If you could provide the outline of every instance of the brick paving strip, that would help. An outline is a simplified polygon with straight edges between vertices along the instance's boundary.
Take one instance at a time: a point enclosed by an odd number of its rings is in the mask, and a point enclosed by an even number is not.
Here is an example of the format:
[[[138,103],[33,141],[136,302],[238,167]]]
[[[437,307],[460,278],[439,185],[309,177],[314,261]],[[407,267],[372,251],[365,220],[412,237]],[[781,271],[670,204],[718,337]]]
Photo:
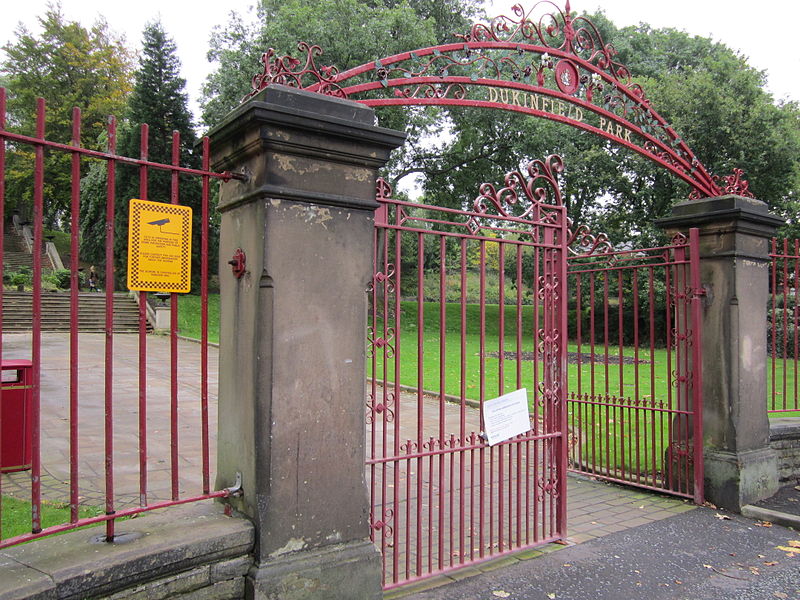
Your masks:
[[[692,509],[692,505],[679,499],[591,480],[585,477],[571,476],[568,483],[569,512],[568,520],[569,542],[579,543],[661,519]],[[45,499],[55,502],[67,502],[69,494],[69,336],[62,333],[44,333],[42,337],[41,422],[42,492]],[[104,499],[104,334],[79,334],[79,482],[82,505],[102,506]],[[138,429],[138,335],[116,334],[114,338],[114,483],[117,509],[139,504]],[[147,339],[147,396],[148,502],[167,500],[170,496],[170,339],[165,336],[149,335]],[[200,344],[179,339],[178,379],[180,492],[182,496],[201,494],[202,468],[200,429]],[[213,486],[216,444],[218,349],[209,347],[209,397],[211,480]],[[30,335],[3,333],[3,358],[29,358]],[[27,498],[30,492],[30,471],[2,475],[2,493]],[[425,412],[438,413],[438,402],[427,398]],[[417,402],[414,394],[402,394],[402,402]],[[534,551],[522,554],[528,557],[536,555]]]

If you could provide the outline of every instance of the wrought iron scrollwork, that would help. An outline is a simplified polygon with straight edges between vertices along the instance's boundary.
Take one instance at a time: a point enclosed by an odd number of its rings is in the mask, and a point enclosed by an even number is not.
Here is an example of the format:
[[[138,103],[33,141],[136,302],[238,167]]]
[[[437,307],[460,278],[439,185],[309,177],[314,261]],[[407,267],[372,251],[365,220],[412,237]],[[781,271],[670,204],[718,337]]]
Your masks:
[[[612,244],[605,233],[601,233],[593,234],[589,226],[584,224],[574,227],[572,220],[568,219],[568,239],[567,244],[570,254],[577,256],[586,256],[608,254],[614,251]]]
[[[563,206],[562,197],[558,182],[557,174],[564,170],[563,161],[559,155],[552,155],[543,160],[534,160],[526,167],[527,177],[520,171],[512,171],[505,176],[505,186],[498,190],[493,184],[487,183],[482,184],[479,189],[480,194],[474,202],[473,211],[482,215],[488,215],[490,207],[494,208],[500,216],[507,217],[515,216],[521,219],[531,219],[536,209],[542,205]],[[519,207],[516,212],[513,207]],[[522,214],[513,214],[518,211]]]
[[[568,0],[563,11],[547,0],[535,4],[526,12],[521,4],[515,4],[512,8],[513,16],[502,15],[493,18],[488,24],[477,23],[472,26],[468,33],[456,36],[468,42],[518,42],[544,46],[576,56],[591,63],[614,79],[627,84],[631,78],[630,70],[624,65],[616,60],[617,52],[613,46],[604,42],[598,29],[589,19],[580,16],[573,18]],[[541,6],[547,6],[546,12],[536,19],[532,17]]]
[[[339,71],[335,66],[317,66],[315,58],[323,54],[322,49],[316,45],[311,45],[305,42],[299,42],[298,49],[301,53],[305,53],[305,61],[288,55],[280,57],[275,50],[271,48],[262,55],[263,72],[255,76],[252,81],[252,91],[242,99],[244,101],[252,97],[260,91],[271,84],[277,84],[300,88],[305,88],[315,84],[317,93],[346,99],[347,95],[336,82]]]
[[[376,401],[375,397],[372,393],[368,394],[366,404],[367,408],[366,421],[367,424],[374,424],[377,420],[379,415],[383,415],[384,423],[393,423],[395,416],[394,409],[396,402],[396,395],[392,392],[384,392],[382,401]]]

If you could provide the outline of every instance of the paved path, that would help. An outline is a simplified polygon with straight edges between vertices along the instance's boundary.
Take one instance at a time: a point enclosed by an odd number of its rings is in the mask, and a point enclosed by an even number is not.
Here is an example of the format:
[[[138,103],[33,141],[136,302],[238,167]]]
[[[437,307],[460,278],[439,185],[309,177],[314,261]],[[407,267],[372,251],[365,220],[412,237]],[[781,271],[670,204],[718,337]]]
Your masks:
[[[69,335],[60,333],[44,333],[43,337],[41,387],[41,453],[43,498],[63,503],[69,499]],[[104,382],[105,334],[79,334],[78,400],[79,422],[79,486],[82,505],[102,506],[105,496],[104,477]],[[118,509],[139,505],[138,362],[138,335],[116,334],[114,338],[113,385],[114,469],[115,505]],[[147,448],[148,502],[167,500],[171,497],[170,440],[170,342],[168,337],[149,335],[147,339]],[[178,379],[178,433],[179,459],[178,470],[181,496],[202,494],[202,467],[200,409],[200,344],[181,340],[179,344]],[[211,348],[209,354],[209,400],[211,483],[213,487],[216,447],[217,349]],[[3,358],[30,358],[30,334],[4,334],[3,335]],[[2,492],[21,497],[30,497],[30,472],[20,472],[2,476]]]
[[[568,485],[569,510],[568,527],[571,542],[579,543],[663,519],[694,508],[684,501],[634,489],[592,481],[586,478],[570,477]],[[69,339],[67,334],[47,333],[43,335],[41,411],[43,497],[51,501],[64,502],[69,498]],[[82,505],[101,506],[104,500],[104,334],[81,334],[79,352],[79,481]],[[138,435],[138,339],[136,335],[114,335],[114,482],[117,509],[137,505],[139,501]],[[148,500],[152,502],[170,498],[170,443],[169,426],[170,404],[169,338],[150,335],[147,339],[148,353],[147,370]],[[179,423],[179,476],[181,496],[201,494],[200,385],[200,345],[180,340],[178,373]],[[217,406],[217,348],[210,348],[209,397],[211,480],[213,486],[214,476]],[[7,358],[28,358],[30,336],[26,334],[3,334],[3,355]],[[2,493],[28,497],[30,492],[30,472],[2,475]]]

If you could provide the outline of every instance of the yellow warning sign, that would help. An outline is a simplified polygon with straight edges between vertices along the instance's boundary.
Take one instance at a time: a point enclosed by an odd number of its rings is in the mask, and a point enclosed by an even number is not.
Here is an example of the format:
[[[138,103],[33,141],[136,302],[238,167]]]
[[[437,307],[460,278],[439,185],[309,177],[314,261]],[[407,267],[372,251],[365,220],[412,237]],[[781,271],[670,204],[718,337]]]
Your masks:
[[[190,291],[191,279],[191,245],[192,211],[191,207],[142,200],[131,199],[129,209],[128,266],[128,288],[132,290],[145,291],[186,293]]]

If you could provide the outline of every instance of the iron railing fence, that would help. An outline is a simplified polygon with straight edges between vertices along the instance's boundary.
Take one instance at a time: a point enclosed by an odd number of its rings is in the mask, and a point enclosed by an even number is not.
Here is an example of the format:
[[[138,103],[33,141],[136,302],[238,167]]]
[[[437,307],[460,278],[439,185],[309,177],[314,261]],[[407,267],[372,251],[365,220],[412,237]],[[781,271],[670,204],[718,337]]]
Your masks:
[[[573,256],[569,260],[569,320],[570,326],[568,416],[570,443],[570,469],[605,479],[691,498],[702,503],[702,421],[700,321],[700,298],[697,231],[692,229],[688,237],[679,234],[667,246]]]
[[[106,522],[106,541],[115,539],[115,520],[154,509],[226,495],[230,492],[212,488],[210,414],[215,412],[215,396],[210,391],[207,312],[210,182],[236,176],[209,170],[209,140],[204,138],[200,146],[202,166],[194,169],[180,165],[180,135],[174,131],[171,138],[172,160],[169,165],[148,160],[149,127],[141,124],[140,157],[134,158],[116,154],[117,120],[109,117],[105,152],[81,147],[81,110],[72,111],[72,140],[47,140],[45,100],[36,102],[35,135],[25,135],[7,128],[7,92],[0,87],[0,239],[5,239],[8,163],[15,153],[26,153],[33,165],[25,183],[32,197],[34,247],[42,248],[44,211],[54,174],[48,170],[45,156],[66,155],[69,172],[60,179],[69,181],[70,208],[62,226],[70,232],[69,333],[53,334],[42,330],[43,291],[41,253],[34,253],[31,301],[33,312],[31,332],[13,335],[3,330],[0,310],[0,354],[6,359],[28,359],[32,362],[29,413],[33,425],[7,424],[20,415],[3,414],[5,397],[13,392],[0,388],[0,435],[19,437],[14,443],[25,444],[26,430],[30,433],[31,454],[29,469],[3,473],[0,477],[0,522],[5,532],[18,509],[30,516],[30,530],[0,538],[0,548],[93,523]],[[166,351],[155,352],[156,340],[146,335],[146,302],[139,303],[139,333],[122,335],[114,333],[114,307],[121,299],[114,289],[115,237],[128,233],[114,230],[117,205],[130,199],[117,196],[116,180],[121,168],[138,170],[138,196],[146,201],[153,174],[163,172],[169,175],[169,197],[152,199],[180,205],[186,188],[199,187],[200,245],[192,250],[199,255],[202,339],[192,350],[196,367],[184,364],[184,351],[179,352],[177,294],[171,294],[171,324]],[[103,215],[105,236],[104,334],[81,333],[78,329],[79,309],[80,229],[86,217],[82,200],[81,179],[91,161],[103,164],[106,183]],[[55,505],[68,509],[67,516],[48,523],[47,511]],[[0,246],[0,279],[3,273],[3,250]],[[3,292],[0,288],[0,305],[5,309]]]
[[[800,390],[798,386],[798,359],[800,355],[800,338],[798,334],[799,313],[797,299],[797,278],[800,271],[800,239],[779,239],[773,238],[771,244],[770,261],[770,298],[767,310],[767,353],[769,360],[767,411],[769,415],[777,416],[800,416]]]

